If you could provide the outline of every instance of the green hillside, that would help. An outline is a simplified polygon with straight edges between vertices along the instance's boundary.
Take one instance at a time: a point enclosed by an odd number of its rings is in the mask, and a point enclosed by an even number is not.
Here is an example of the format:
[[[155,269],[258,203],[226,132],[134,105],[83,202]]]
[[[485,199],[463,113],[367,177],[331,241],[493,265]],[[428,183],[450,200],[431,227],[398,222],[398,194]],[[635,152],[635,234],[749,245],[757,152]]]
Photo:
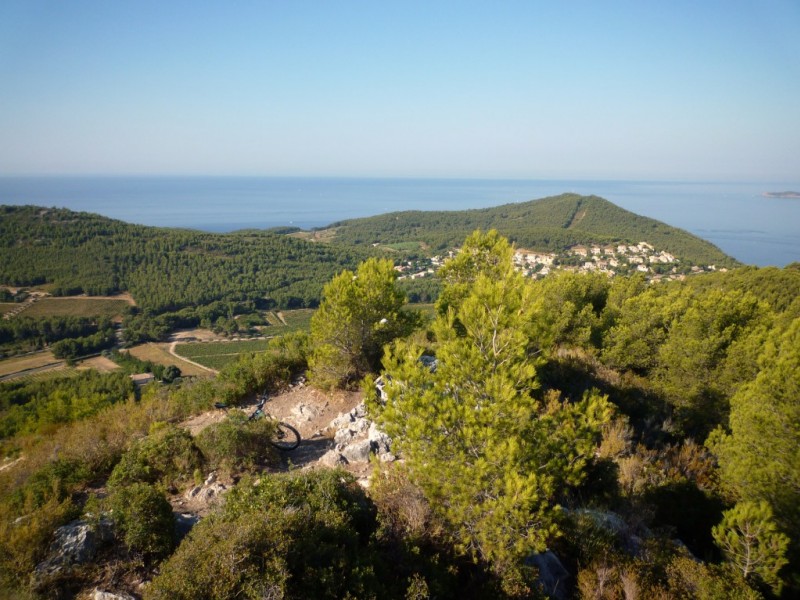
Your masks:
[[[599,197],[564,194],[559,196],[483,209],[460,211],[414,211],[391,213],[368,218],[343,221],[330,225],[336,232],[334,242],[344,245],[372,244],[379,242],[385,244],[416,240],[436,250],[441,250],[459,245],[468,234],[476,229],[496,229],[519,247],[545,251],[560,251],[577,244],[623,241],[635,243],[646,241],[660,250],[666,250],[688,263],[733,266],[737,262],[712,244],[687,232],[625,210]]]
[[[216,301],[243,301],[267,298],[281,307],[313,306],[317,303],[323,283],[344,268],[352,268],[366,256],[361,250],[309,243],[270,231],[246,231],[224,234],[133,225],[93,214],[30,206],[1,206],[0,211],[0,283],[17,286],[49,285],[50,291],[58,295],[81,293],[103,295],[128,290],[141,308],[159,312],[207,304]]]

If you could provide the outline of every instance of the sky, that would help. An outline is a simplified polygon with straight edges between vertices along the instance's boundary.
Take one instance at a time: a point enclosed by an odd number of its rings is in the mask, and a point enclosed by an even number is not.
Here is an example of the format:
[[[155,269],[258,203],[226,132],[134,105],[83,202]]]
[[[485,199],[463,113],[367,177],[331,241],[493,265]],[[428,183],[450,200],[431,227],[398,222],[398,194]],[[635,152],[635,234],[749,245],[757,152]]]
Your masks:
[[[526,178],[797,181],[800,176],[800,1],[543,1],[308,2],[303,0],[240,2],[3,0],[0,4],[0,175],[213,175]]]

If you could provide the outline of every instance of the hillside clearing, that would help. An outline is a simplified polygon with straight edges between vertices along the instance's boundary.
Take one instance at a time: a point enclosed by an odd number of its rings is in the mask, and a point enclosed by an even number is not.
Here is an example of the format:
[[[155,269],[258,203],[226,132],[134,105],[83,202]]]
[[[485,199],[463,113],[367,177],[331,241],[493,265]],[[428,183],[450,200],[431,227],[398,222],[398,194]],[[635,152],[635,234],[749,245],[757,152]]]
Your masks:
[[[30,317],[44,317],[57,316],[80,317],[107,317],[112,318],[121,315],[127,307],[131,305],[132,300],[117,297],[113,298],[91,297],[45,297],[33,303],[19,314]]]
[[[183,376],[209,376],[209,371],[197,365],[193,364],[170,352],[170,343],[149,343],[133,347],[128,350],[131,355],[140,360],[147,361],[166,366],[171,365],[175,365],[180,369]]]

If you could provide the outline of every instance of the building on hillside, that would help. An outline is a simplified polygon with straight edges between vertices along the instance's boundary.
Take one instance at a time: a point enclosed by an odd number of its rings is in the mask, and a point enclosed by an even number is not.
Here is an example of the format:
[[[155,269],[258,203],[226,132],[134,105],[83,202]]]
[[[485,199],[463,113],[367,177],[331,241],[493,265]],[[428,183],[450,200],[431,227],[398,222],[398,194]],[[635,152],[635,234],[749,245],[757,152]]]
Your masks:
[[[155,375],[152,373],[140,373],[130,375],[131,379],[136,386],[140,387],[155,381]]]

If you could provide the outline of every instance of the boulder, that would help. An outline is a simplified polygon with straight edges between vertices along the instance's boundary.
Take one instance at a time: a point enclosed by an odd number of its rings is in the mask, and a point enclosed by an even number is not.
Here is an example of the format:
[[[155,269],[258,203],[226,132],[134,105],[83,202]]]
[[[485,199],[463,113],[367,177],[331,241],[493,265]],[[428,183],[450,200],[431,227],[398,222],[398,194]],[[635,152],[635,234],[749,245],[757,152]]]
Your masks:
[[[318,416],[319,412],[316,408],[310,405],[303,404],[299,404],[292,409],[292,413],[298,422],[307,422]]]
[[[343,429],[349,425],[354,419],[350,413],[345,413],[338,416],[330,422],[330,428],[337,430]]]
[[[349,444],[352,440],[355,434],[348,428],[344,428],[336,431],[334,438],[334,442],[337,446],[341,446]]]
[[[368,438],[371,443],[376,454],[381,455],[390,451],[391,439],[387,434],[382,431],[373,423],[369,426]]]
[[[320,463],[331,468],[333,468],[347,464],[347,460],[339,451],[335,450],[328,450],[319,460]]]
[[[200,518],[199,516],[191,513],[175,513],[173,514],[175,525],[175,537],[177,542],[182,541],[185,536],[189,533],[195,524],[199,522]]]
[[[555,554],[548,549],[546,552],[535,554],[527,558],[525,562],[530,565],[536,568],[538,572],[537,581],[546,596],[558,600],[565,600],[569,597],[567,585],[567,581],[569,577],[569,573]]]
[[[367,439],[357,441],[343,448],[341,451],[342,456],[350,463],[357,462],[368,462],[371,449],[371,442]]]
[[[381,454],[379,454],[379,460],[384,463],[393,462],[397,460],[396,456],[390,452],[385,452]]]
[[[97,523],[91,523],[81,520],[77,520],[56,529],[54,539],[49,548],[47,558],[35,567],[33,575],[34,586],[48,578],[61,572],[68,567],[84,564],[92,561],[100,548],[114,540],[114,531],[113,524],[108,518],[103,518]]]

